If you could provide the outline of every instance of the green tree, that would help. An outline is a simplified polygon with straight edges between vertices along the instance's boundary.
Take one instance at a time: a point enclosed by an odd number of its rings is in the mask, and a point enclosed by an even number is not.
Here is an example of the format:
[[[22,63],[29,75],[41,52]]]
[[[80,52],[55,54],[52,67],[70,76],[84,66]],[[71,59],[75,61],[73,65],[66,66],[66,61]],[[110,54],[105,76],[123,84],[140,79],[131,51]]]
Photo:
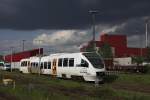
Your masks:
[[[95,43],[94,42],[90,42],[88,46],[85,50],[85,52],[95,52]]]
[[[103,58],[112,58],[113,57],[112,50],[110,45],[106,43],[105,43],[99,48],[98,52],[102,55]]]
[[[148,50],[146,56],[146,61],[149,62],[150,62],[150,47],[148,47],[147,50]]]
[[[140,57],[132,57],[132,62],[137,64],[137,66],[138,66],[144,62],[144,58],[139,56]]]

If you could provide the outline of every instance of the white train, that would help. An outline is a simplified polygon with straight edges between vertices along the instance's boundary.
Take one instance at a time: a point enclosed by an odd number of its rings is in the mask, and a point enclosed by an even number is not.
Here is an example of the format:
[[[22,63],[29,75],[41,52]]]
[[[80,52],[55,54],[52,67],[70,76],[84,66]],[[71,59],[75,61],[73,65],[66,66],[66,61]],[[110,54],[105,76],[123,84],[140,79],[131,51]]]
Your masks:
[[[57,77],[61,77],[70,78],[75,76],[80,77],[81,77],[86,81],[102,81],[102,77],[104,76],[105,72],[105,67],[104,63],[102,59],[98,54],[94,53],[62,53],[58,54],[52,54],[48,56],[40,57],[31,57],[27,59],[22,59],[20,63],[21,63],[20,71],[23,73],[32,73],[47,74],[54,75]]]

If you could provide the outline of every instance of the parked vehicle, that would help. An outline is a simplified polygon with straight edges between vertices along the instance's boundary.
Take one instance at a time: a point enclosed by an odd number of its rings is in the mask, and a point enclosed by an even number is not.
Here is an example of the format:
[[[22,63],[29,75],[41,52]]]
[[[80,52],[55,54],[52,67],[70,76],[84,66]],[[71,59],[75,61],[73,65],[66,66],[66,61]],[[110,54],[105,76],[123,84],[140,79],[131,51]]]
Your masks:
[[[0,69],[3,70],[11,70],[11,64],[10,63],[6,63],[2,61],[0,63]]]

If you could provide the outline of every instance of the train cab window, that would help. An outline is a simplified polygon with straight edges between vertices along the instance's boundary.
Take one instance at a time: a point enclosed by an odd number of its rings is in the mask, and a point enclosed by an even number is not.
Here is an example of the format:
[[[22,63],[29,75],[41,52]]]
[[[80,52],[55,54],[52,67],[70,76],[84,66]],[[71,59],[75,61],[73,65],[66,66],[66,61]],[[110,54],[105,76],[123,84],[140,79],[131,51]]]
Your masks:
[[[41,62],[40,69],[43,69],[43,62]]]
[[[51,69],[51,62],[48,62],[48,69]]]
[[[61,57],[58,61],[58,67],[62,67],[62,63],[63,59]]]
[[[81,62],[81,67],[88,67],[89,66],[88,62],[82,59]]]
[[[68,67],[68,58],[64,58],[63,63],[63,67]]]
[[[74,65],[74,58],[70,58],[69,61],[69,67],[73,67]]]
[[[47,62],[44,62],[44,69],[47,69]]]

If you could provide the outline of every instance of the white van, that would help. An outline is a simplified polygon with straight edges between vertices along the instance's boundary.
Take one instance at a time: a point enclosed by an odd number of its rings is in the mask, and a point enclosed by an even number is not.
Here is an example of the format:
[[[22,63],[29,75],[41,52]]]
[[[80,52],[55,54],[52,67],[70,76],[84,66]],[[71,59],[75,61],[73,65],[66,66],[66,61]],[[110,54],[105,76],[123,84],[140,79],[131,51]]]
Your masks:
[[[10,63],[6,63],[2,61],[0,63],[0,69],[3,70],[10,70],[11,68],[11,64]]]

